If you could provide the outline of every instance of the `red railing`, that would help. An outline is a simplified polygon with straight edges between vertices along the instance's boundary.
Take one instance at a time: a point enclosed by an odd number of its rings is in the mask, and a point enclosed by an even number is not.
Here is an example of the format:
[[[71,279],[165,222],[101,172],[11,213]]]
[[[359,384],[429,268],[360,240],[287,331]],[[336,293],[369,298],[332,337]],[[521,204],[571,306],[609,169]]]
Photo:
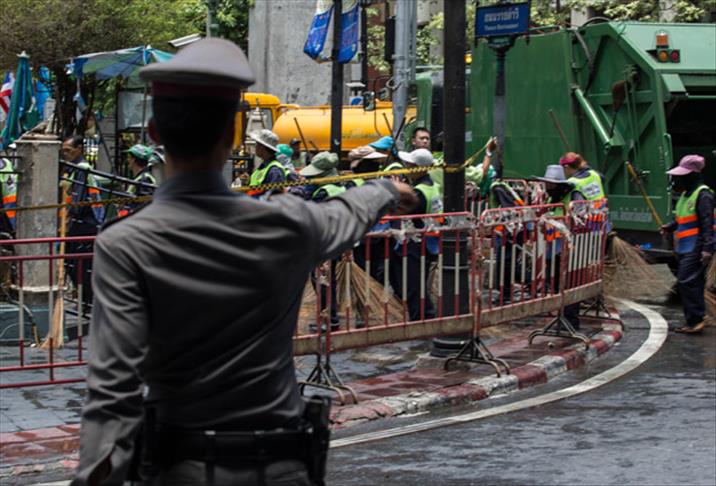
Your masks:
[[[605,227],[606,201],[572,203],[566,217],[563,205],[539,205],[483,210],[478,220],[471,212],[387,217],[354,249],[316,269],[307,283],[294,338],[294,354],[299,355],[316,354],[329,361],[332,352],[408,340],[467,333],[478,336],[481,328],[561,308],[600,293],[606,240]],[[18,295],[19,322],[18,355],[0,368],[0,373],[48,370],[48,376],[35,380],[2,381],[1,388],[76,382],[82,379],[56,376],[59,369],[84,365],[83,347],[85,266],[91,264],[92,252],[59,254],[54,247],[60,243],[92,243],[93,237],[77,237],[3,241],[0,245],[11,245],[19,255],[0,257],[0,263],[15,266],[14,288]],[[29,347],[24,332],[24,293],[28,291],[25,265],[39,265],[46,261],[49,318],[58,290],[77,295],[70,305],[76,313],[75,325],[77,332],[76,350],[57,350],[57,343],[46,340],[44,349]],[[57,282],[55,266],[75,262],[69,282]],[[39,362],[28,363],[25,356],[29,348]]]

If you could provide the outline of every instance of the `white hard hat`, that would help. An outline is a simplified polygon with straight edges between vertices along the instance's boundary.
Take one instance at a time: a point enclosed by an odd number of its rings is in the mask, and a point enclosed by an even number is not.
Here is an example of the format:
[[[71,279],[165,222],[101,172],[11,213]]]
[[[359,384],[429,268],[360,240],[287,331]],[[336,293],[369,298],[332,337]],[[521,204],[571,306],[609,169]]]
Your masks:
[[[422,148],[409,152],[399,151],[398,155],[401,160],[408,163],[421,167],[431,167],[434,163],[434,159],[431,152],[429,150]]]

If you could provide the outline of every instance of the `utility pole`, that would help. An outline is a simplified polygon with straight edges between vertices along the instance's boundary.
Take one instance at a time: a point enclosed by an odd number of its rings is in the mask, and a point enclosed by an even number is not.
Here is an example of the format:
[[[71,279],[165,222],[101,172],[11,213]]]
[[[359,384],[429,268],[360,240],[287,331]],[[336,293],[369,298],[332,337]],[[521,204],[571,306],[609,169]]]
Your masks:
[[[416,32],[417,26],[417,2],[413,0],[396,0],[395,30],[394,77],[393,84],[395,88],[392,99],[393,103],[393,135],[397,148],[404,148],[404,134],[398,132],[403,124],[407,109],[408,99],[408,88],[415,75]]]
[[[206,33],[206,37],[216,37],[218,33],[218,24],[215,20],[216,13],[218,0],[207,0],[207,10]]]
[[[371,0],[362,0],[360,7],[361,12],[360,25],[361,31],[360,35],[361,41],[361,82],[364,86],[364,91],[368,91],[368,37],[367,14],[367,8],[371,5]]]
[[[444,5],[445,25],[450,27],[444,31],[444,145],[444,159],[448,167],[460,166],[465,160],[465,95],[466,9],[464,0],[445,0]],[[443,252],[445,260],[443,273],[444,291],[444,315],[463,314],[467,313],[469,306],[469,291],[468,278],[469,272],[466,235],[450,233],[443,238]],[[460,212],[465,210],[464,201],[465,183],[463,171],[451,172],[444,173],[444,192],[445,212]],[[434,338],[431,354],[435,356],[445,356],[461,349],[469,340],[469,336]]]
[[[343,77],[343,65],[338,60],[341,44],[342,16],[342,0],[334,0],[333,15],[333,27],[332,66],[331,114],[331,151],[340,157],[341,153],[342,131],[343,86],[344,82]]]

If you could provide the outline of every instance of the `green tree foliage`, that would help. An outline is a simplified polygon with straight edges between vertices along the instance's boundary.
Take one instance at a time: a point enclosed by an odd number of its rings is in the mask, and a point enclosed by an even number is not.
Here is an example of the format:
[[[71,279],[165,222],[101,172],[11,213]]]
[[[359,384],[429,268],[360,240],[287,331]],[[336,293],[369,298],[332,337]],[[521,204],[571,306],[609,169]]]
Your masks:
[[[616,20],[626,20],[656,22],[663,20],[664,14],[675,22],[700,22],[716,20],[716,0],[541,0],[532,0],[531,20],[534,25],[569,25],[572,8],[583,10],[589,8],[597,15]],[[439,42],[439,31],[444,30],[444,17],[442,13],[436,13],[428,23],[418,28],[417,37],[417,65],[443,64],[442,53],[435,53],[435,47]],[[385,30],[382,25],[374,24],[369,26],[369,64],[383,74],[389,72],[390,66],[383,58]],[[474,37],[474,30],[476,6],[472,2],[467,5],[467,36],[468,44]],[[379,16],[379,7],[373,7],[368,10],[370,16]]]

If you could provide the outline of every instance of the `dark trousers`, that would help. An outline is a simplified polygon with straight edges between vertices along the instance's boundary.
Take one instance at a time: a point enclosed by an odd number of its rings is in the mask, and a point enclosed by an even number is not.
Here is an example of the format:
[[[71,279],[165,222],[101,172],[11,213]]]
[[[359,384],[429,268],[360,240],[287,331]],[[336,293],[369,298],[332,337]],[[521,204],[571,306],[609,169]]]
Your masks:
[[[563,310],[563,316],[568,320],[575,330],[578,330],[580,326],[579,314],[580,308],[580,304],[578,301],[577,303],[566,305]],[[555,274],[553,280],[554,292],[559,292],[560,287],[561,263],[561,255],[559,254],[555,256],[554,269]],[[548,285],[552,280],[552,271],[550,262],[547,260],[546,278]]]
[[[685,319],[688,326],[694,326],[704,320],[705,310],[704,292],[705,290],[705,268],[701,261],[701,257],[700,253],[693,252],[682,255],[677,255],[678,262],[677,277],[677,286],[684,310]]]
[[[421,244],[416,242],[407,242],[407,256],[404,263],[407,267],[407,283],[406,296],[409,321],[416,321],[421,319],[420,287],[421,285],[421,267],[420,250]],[[391,252],[389,275],[391,285],[399,299],[402,300],[403,292],[403,250],[401,246],[398,249]],[[423,284],[425,287],[425,296],[424,319],[431,319],[435,317],[435,311],[429,296],[428,277],[430,260],[430,256],[426,254],[425,265],[425,280]]]
[[[94,245],[93,241],[86,241],[82,242],[67,242],[65,246],[65,254],[69,256],[65,261],[65,270],[76,289],[80,282],[80,266],[81,268],[81,282],[83,286],[83,304],[91,304],[93,297],[92,283],[91,279],[92,275],[92,257],[84,258],[72,258],[71,255],[81,253],[92,253]],[[94,234],[72,228],[67,236],[84,236]]]
[[[145,486],[194,486],[198,485],[225,486],[310,486],[314,483],[310,481],[305,464],[298,460],[284,460],[265,463],[242,463],[239,458],[235,461],[210,463],[193,460],[181,461],[163,468],[154,480],[141,483]]]
[[[383,238],[372,238],[370,245],[370,275],[378,282],[382,285],[384,281],[384,258],[385,246]],[[362,243],[353,249],[353,257],[356,264],[364,270],[366,267],[366,243]]]

